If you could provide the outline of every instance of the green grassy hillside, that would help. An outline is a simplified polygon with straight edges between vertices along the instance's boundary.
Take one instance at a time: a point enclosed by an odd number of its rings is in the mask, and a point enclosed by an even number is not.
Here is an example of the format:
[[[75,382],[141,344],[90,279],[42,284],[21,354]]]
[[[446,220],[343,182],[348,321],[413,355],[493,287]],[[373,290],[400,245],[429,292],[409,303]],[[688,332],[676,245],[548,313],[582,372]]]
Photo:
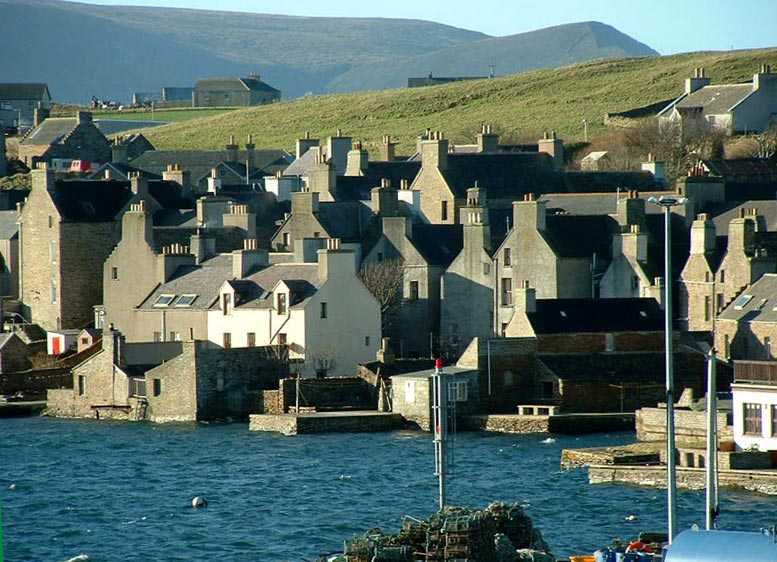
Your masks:
[[[535,71],[513,76],[424,88],[322,96],[236,111],[216,116],[173,124],[144,132],[157,148],[221,148],[232,133],[242,143],[250,132],[259,147],[282,147],[292,150],[296,139],[307,131],[323,140],[339,129],[373,149],[385,133],[399,141],[398,154],[414,153],[415,138],[427,128],[441,131],[454,143],[472,143],[482,123],[491,123],[504,140],[536,140],[545,131],[555,131],[567,141],[583,140],[583,119],[587,120],[590,139],[602,134],[604,113],[627,110],[679,95],[685,78],[693,75],[694,68],[703,66],[713,83],[748,81],[761,64],[770,64],[777,69],[777,49],[694,53],[663,57],[651,57],[598,61],[552,70]]]

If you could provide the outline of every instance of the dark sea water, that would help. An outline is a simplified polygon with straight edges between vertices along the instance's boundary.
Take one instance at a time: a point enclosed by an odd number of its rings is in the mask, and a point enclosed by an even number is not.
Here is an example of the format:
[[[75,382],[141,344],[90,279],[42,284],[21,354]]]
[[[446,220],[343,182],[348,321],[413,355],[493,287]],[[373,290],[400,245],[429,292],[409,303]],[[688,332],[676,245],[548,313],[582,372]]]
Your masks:
[[[247,431],[247,424],[161,425],[28,418],[0,420],[0,485],[6,562],[61,562],[83,554],[93,561],[299,561],[342,549],[344,539],[378,526],[389,533],[399,530],[404,514],[426,519],[436,508],[437,492],[431,436],[423,433],[339,434],[288,437]],[[563,448],[622,444],[633,440],[633,433],[616,433],[580,437],[556,436],[554,443],[543,443],[545,435],[515,436],[470,432],[456,436],[456,473],[449,483],[449,503],[480,509],[495,500],[522,502],[558,557],[591,552],[616,537],[632,538],[641,530],[665,530],[665,491],[614,485],[589,486],[585,470],[559,470],[560,453]],[[777,522],[777,498],[723,491],[721,528],[751,530]],[[679,492],[679,529],[704,523],[704,492]],[[206,496],[209,506],[198,510],[189,507],[195,495]],[[625,521],[629,515],[638,515],[636,522]]]

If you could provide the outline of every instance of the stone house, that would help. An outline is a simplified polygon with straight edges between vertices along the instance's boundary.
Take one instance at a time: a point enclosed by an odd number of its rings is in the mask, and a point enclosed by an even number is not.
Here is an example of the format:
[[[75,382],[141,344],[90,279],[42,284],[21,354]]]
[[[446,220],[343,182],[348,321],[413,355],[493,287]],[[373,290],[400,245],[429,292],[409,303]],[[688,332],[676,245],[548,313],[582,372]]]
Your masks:
[[[731,303],[726,306],[718,316],[714,328],[715,346],[724,358],[729,359],[772,360],[776,354],[772,343],[777,337],[777,299],[777,274],[766,273],[745,288]]]
[[[38,162],[44,162],[51,163],[53,159],[66,159],[87,161],[91,163],[104,163],[111,160],[111,150],[110,143],[103,133],[93,124],[91,112],[78,111],[75,118],[49,118],[29,131],[19,142],[19,159],[30,168],[34,168]]]
[[[325,368],[354,372],[357,363],[371,359],[380,345],[380,309],[374,298],[355,275],[356,264],[353,252],[337,248],[336,240],[298,240],[295,254],[269,254],[247,241],[245,249],[217,255],[210,251],[198,258],[191,255],[188,248],[173,248],[172,252],[159,256],[146,249],[148,256],[138,267],[137,275],[153,280],[145,283],[146,294],[139,288],[121,303],[122,308],[110,314],[109,318],[121,315],[129,330],[128,341],[159,341],[204,340],[213,348],[255,347],[265,345],[287,345],[293,359],[307,362],[299,368],[307,376]],[[129,219],[142,223],[142,213]],[[332,247],[316,253],[325,244]],[[135,244],[122,251],[131,252]],[[118,285],[111,292],[122,291]]]
[[[495,282],[493,272],[491,230],[485,190],[481,188],[470,188],[468,192],[466,206],[461,207],[463,238],[461,251],[444,272],[441,282],[441,290],[440,333],[452,355],[457,356],[475,337],[491,337],[495,334],[494,323],[494,314],[495,306],[493,289]]]
[[[72,388],[49,390],[47,414],[55,416],[161,422],[197,421],[230,417],[243,418],[258,408],[262,390],[278,388],[278,380],[288,375],[288,365],[272,350],[260,347],[240,350],[213,350],[198,341],[155,343],[126,343],[119,332],[112,330],[104,340],[102,350],[74,368]]]
[[[402,267],[402,280],[401,303],[395,317],[391,319],[383,335],[392,339],[395,355],[403,357],[420,357],[438,353],[444,347],[440,330],[441,284],[442,275],[462,249],[462,226],[453,224],[448,225],[416,223],[412,217],[394,216],[383,216],[382,221],[382,235],[364,257],[363,265],[390,260],[399,260],[398,264]]]
[[[38,122],[46,117],[51,108],[51,96],[46,83],[1,83],[0,88],[0,125],[7,127],[30,127],[36,124],[35,113],[37,109],[39,113]]]
[[[80,329],[92,322],[93,307],[101,302],[103,263],[120,237],[120,216],[134,203],[145,200],[150,211],[157,211],[163,208],[158,199],[176,201],[168,194],[175,191],[174,186],[164,182],[149,182],[142,178],[133,178],[130,184],[118,181],[55,181],[53,172],[44,165],[32,172],[33,189],[19,212],[19,256],[23,267],[20,271],[20,298],[26,318],[46,329]]]
[[[343,201],[320,202],[320,193],[303,187],[303,191],[291,193],[291,209],[270,240],[273,251],[284,252],[293,251],[296,241],[308,238],[340,238],[342,247],[353,250],[356,254],[357,260],[361,262],[362,250],[362,242],[366,227],[370,222],[373,214],[369,207],[361,202]]]
[[[136,309],[159,284],[165,283],[181,272],[179,268],[194,268],[220,253],[243,248],[246,240],[256,242],[255,218],[244,205],[236,205],[230,198],[216,197],[201,197],[196,204],[196,210],[182,213],[174,211],[160,211],[153,215],[149,211],[146,201],[142,200],[135,204],[123,215],[122,238],[107,258],[103,268],[103,304],[101,312],[105,325],[113,324],[133,341],[153,338],[151,333],[138,336]],[[167,341],[169,337],[157,327],[153,332],[159,332],[158,340]],[[204,339],[207,333],[200,329],[196,329],[198,339]],[[184,222],[170,220],[171,216],[191,219]],[[177,303],[176,307],[187,309],[191,307]]]
[[[211,78],[201,79],[196,82],[193,93],[193,107],[209,107],[252,106],[263,105],[277,102],[281,100],[281,91],[262,81],[258,74],[251,73],[247,78]]]
[[[685,133],[700,131],[719,130],[732,134],[751,133],[761,133],[769,128],[774,122],[777,111],[777,74],[772,73],[769,65],[762,65],[754,75],[751,83],[712,85],[710,80],[701,68],[696,69],[694,77],[685,80],[685,89],[682,95],[659,113],[659,125],[664,126],[671,124],[679,125]]]
[[[527,193],[541,193],[563,191],[558,177],[554,172],[564,169],[563,145],[561,140],[552,136],[539,141],[537,153],[498,153],[498,136],[481,132],[478,144],[480,152],[459,154],[451,153],[449,143],[440,132],[431,132],[427,137],[419,141],[421,168],[409,188],[421,192],[421,209],[428,222],[442,224],[457,224],[460,218],[460,207],[466,204],[466,190],[473,186],[485,188],[490,208],[503,207]]]
[[[533,195],[527,195],[524,201],[513,202],[513,227],[494,255],[494,275],[497,281],[496,310],[496,327],[498,335],[505,335],[514,313],[513,291],[521,281],[528,279],[538,289],[540,298],[582,298],[594,296],[595,286],[591,268],[600,255],[599,264],[611,253],[610,244],[613,233],[619,229],[617,221],[608,216],[547,215],[545,202],[536,200]]]
[[[12,210],[0,211],[0,296],[8,297],[12,300],[18,299],[19,293],[19,243],[17,219],[19,212]]]
[[[31,366],[29,358],[31,354],[29,346],[14,333],[4,333],[0,335],[0,374],[28,370]]]
[[[232,135],[223,150],[147,150],[133,158],[129,157],[129,166],[160,176],[170,175],[166,179],[174,180],[176,176],[179,184],[192,186],[193,190],[200,193],[213,192],[214,182],[219,188],[236,182],[245,185],[245,169],[248,168],[251,183],[261,183],[261,178],[283,170],[292,162],[293,156],[284,149],[258,149],[249,134],[245,147],[241,149]],[[222,163],[235,168],[218,167]],[[217,177],[213,178],[214,168]],[[238,166],[243,166],[241,171]]]
[[[414,424],[424,431],[433,431],[432,397],[434,392],[432,388],[434,369],[425,370],[391,376],[392,412],[401,414],[405,420]],[[480,397],[479,378],[477,370],[451,366],[441,369],[446,387],[448,410],[449,414],[459,417],[480,412]]]

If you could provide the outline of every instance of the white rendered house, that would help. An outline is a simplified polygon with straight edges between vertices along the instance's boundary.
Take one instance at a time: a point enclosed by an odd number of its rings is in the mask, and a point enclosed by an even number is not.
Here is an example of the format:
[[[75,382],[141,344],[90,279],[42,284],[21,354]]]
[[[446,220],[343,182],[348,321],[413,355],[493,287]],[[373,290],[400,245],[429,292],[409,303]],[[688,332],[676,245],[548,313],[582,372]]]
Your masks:
[[[777,361],[736,361],[734,370],[735,380],[732,386],[732,400],[734,435],[734,440],[738,450],[777,451]]]

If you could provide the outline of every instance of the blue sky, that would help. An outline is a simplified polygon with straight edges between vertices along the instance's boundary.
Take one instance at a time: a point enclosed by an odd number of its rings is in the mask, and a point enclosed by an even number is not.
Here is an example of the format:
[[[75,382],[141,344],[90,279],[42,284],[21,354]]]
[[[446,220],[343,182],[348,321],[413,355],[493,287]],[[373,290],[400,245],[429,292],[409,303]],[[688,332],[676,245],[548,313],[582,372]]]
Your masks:
[[[422,0],[295,0],[288,2],[253,0],[80,0],[89,4],[161,6],[305,16],[372,17],[423,19],[498,36],[510,35],[561,24],[593,20],[608,24],[664,54],[695,51],[745,49],[777,46],[777,0],[550,0],[544,3],[533,0]]]

